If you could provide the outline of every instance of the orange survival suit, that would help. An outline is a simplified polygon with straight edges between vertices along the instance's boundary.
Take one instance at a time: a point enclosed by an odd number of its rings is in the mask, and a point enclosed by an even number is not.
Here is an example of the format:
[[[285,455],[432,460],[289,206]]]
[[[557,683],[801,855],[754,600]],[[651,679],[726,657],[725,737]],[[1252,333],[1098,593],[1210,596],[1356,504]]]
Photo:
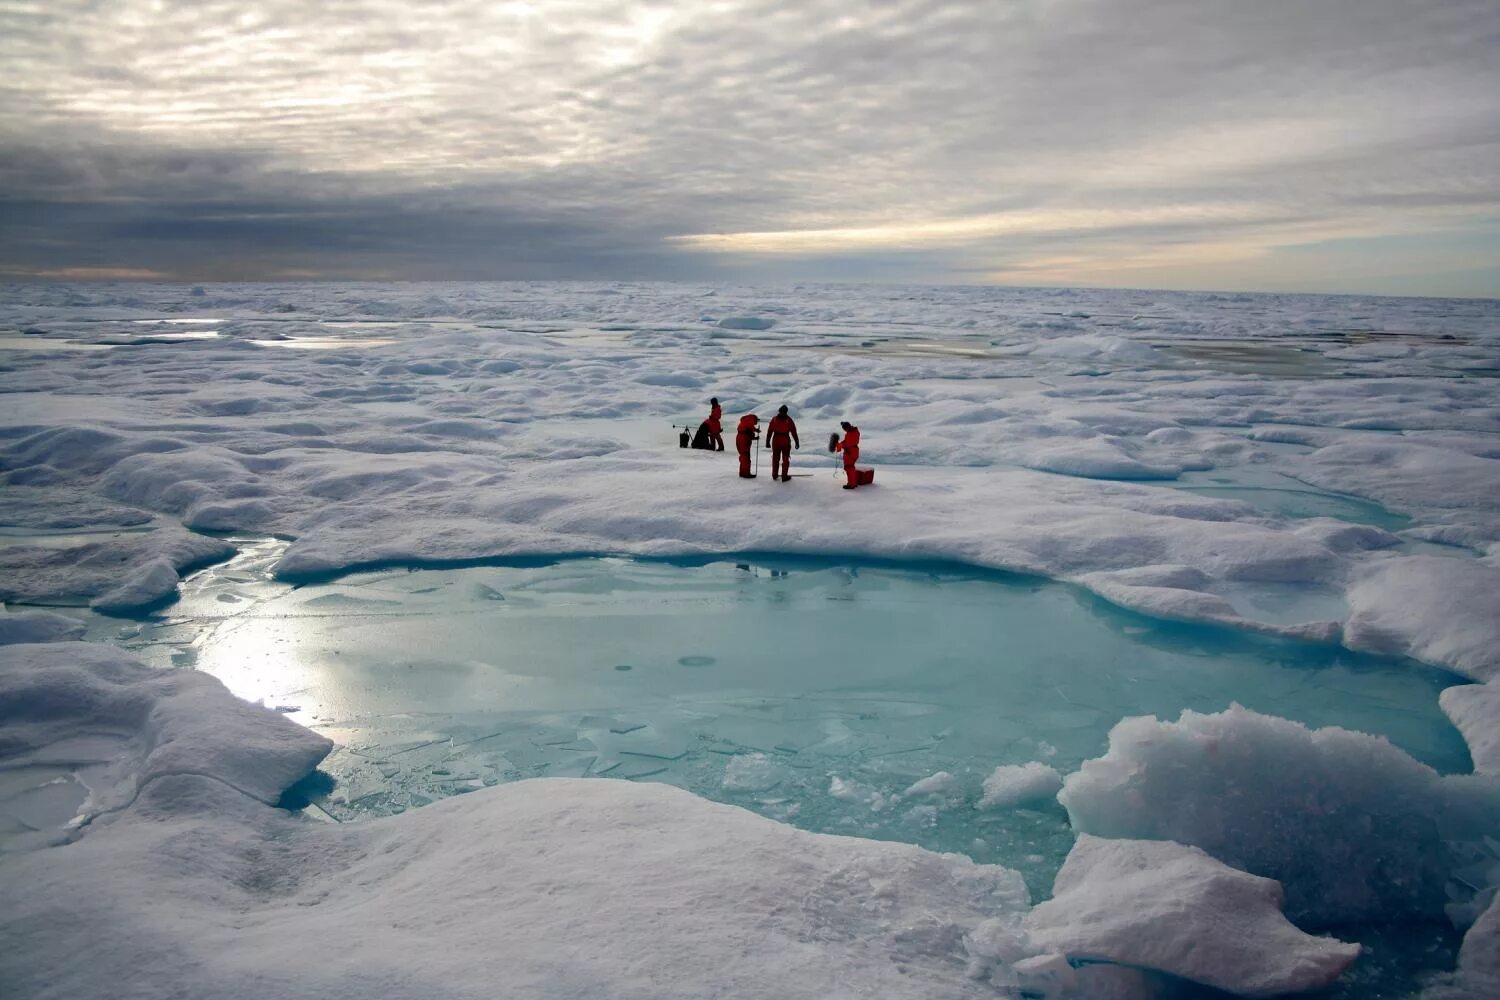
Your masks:
[[[793,444],[800,449],[800,441],[795,423],[788,414],[786,406],[781,406],[776,416],[771,419],[767,426],[768,442],[771,449],[772,479],[778,478],[785,482],[790,480],[789,469],[790,455]]]
[[[751,468],[750,452],[752,443],[758,435],[758,416],[754,414],[748,414],[741,417],[737,426],[736,439],[736,447],[739,458],[739,475],[743,478],[754,478]]]
[[[724,444],[722,438],[722,408],[715,398],[712,403],[710,416],[706,422],[710,441],[718,451],[724,450]]]
[[[836,450],[843,452],[843,464],[847,479],[847,484],[842,488],[847,489],[858,488],[858,479],[856,465],[859,455],[860,432],[857,426],[846,424],[844,437],[836,444]]]

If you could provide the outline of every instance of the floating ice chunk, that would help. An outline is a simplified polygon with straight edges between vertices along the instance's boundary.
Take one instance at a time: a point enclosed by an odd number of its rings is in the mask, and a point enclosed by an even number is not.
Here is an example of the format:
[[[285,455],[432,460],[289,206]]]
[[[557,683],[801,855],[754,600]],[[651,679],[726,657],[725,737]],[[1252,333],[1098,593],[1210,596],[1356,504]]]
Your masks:
[[[853,780],[846,780],[834,774],[830,778],[829,795],[835,799],[864,805],[874,812],[880,812],[900,797],[888,797],[877,789]]]
[[[1276,882],[1227,867],[1198,849],[1166,841],[1109,840],[1081,834],[1056,878],[1053,899],[1036,906],[1026,921],[1033,945],[1059,951],[1074,959],[1103,960],[1162,971],[1242,996],[1263,997],[1318,988],[1333,982],[1361,951],[1359,945],[1303,934],[1281,914],[1282,890]]]
[[[1351,612],[1345,631],[1345,643],[1352,648],[1380,653],[1405,655],[1484,681],[1500,675],[1500,567],[1462,556],[1447,557],[1422,555],[1381,559],[1360,568],[1347,594]]]
[[[915,782],[908,787],[903,794],[907,797],[930,796],[949,796],[960,790],[961,783],[957,777],[947,771],[940,771]]]
[[[0,645],[24,643],[43,643],[79,639],[86,630],[85,624],[77,619],[51,612],[41,611],[12,612],[0,614]]]
[[[116,810],[132,802],[142,787],[167,775],[189,773],[211,778],[263,802],[274,803],[285,788],[309,772],[331,750],[331,742],[270,710],[234,698],[215,677],[191,670],[155,670],[116,648],[89,643],[0,646],[0,718],[6,719],[5,742],[11,758],[37,753],[80,732],[116,733],[129,747],[94,784],[88,806],[90,816]]]
[[[783,776],[781,769],[763,753],[735,755],[726,766],[722,787],[728,792],[754,793],[766,791],[779,784]]]
[[[1053,768],[1040,762],[1033,761],[1020,765],[1000,765],[983,781],[983,793],[977,804],[978,809],[1004,808],[1054,796],[1063,786],[1061,775]]]
[[[1500,775],[1500,685],[1489,684],[1459,685],[1445,689],[1440,696],[1440,706],[1462,734],[1468,744],[1476,773]]]
[[[1500,782],[1465,776],[1444,778],[1379,737],[1332,727],[1314,730],[1295,722],[1235,707],[1211,716],[1185,710],[1177,723],[1164,723],[1149,717],[1127,718],[1111,729],[1109,751],[1067,777],[1059,797],[1075,829],[1105,837],[1171,840],[1200,847],[1228,865],[1280,881],[1286,892],[1288,914],[1310,924],[1443,916],[1451,872],[1487,836],[1500,832]]]

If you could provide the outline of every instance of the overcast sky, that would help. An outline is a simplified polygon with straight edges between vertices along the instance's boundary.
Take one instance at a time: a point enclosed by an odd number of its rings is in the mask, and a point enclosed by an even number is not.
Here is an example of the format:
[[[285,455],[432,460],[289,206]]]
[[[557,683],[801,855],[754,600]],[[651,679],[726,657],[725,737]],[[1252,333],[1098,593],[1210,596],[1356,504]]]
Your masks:
[[[1500,0],[985,0],[981,2],[722,0],[674,3],[331,0],[3,0],[0,20],[0,278],[133,276],[199,280],[299,278],[853,280],[1500,295]]]

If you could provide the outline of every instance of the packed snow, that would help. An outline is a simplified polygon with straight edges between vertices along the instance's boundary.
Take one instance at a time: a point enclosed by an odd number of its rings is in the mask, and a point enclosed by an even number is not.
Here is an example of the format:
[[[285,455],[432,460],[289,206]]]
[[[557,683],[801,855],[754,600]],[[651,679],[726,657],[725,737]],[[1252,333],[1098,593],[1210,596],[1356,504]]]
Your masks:
[[[1033,761],[1025,764],[999,766],[983,781],[983,793],[976,806],[981,809],[1002,808],[1053,796],[1062,788],[1062,778],[1054,768],[1040,762]]]
[[[1395,913],[1412,918],[1441,918],[1449,901],[1483,889],[1456,877],[1460,869],[1500,845],[1500,780],[1476,775],[1440,775],[1380,738],[1333,727],[1316,729],[1235,706],[1219,714],[1185,711],[1176,723],[1142,716],[1123,720],[1111,730],[1109,751],[1069,776],[1059,797],[1077,831],[1112,838],[1167,840],[1197,847],[1235,868],[1278,880],[1285,890],[1288,914],[1308,926],[1367,921]]]
[[[1315,987],[1361,967],[1354,946],[1308,934],[1329,927],[1448,919],[1465,935],[1456,968],[1427,984],[1432,998],[1489,996],[1500,972],[1500,793],[1489,685],[1453,686],[1441,706],[1468,741],[1476,774],[1440,773],[1379,736],[1234,709],[1125,718],[1080,768],[1079,737],[1018,734],[980,769],[926,769],[881,786],[842,766],[802,774],[782,747],[736,748],[711,777],[718,795],[796,818],[805,793],[920,831],[966,816],[1012,832],[1018,815],[1063,805],[1078,839],[1047,901],[1034,908],[1019,872],[905,844],[816,834],[666,787],[619,781],[512,781],[379,819],[325,824],[275,805],[332,747],[281,710],[239,702],[206,672],[152,668],[89,638],[160,647],[131,620],[172,632],[189,665],[207,637],[190,618],[164,618],[195,571],[258,550],[280,586],[322,583],[361,569],[575,556],[704,557],[757,552],[961,565],[1052,578],[1140,616],[1443,669],[1485,683],[1500,669],[1500,306],[1487,302],[1087,291],[634,285],[281,285],[7,285],[0,296],[0,719],[0,886],[6,897],[0,977],[32,996],[299,996],[353,989],[363,995],[692,996],[940,996],[1151,997],[1176,977],[1253,997]],[[803,433],[791,483],[737,480],[731,457],[677,449],[676,434],[705,418],[709,395],[725,402],[725,423],[787,403]],[[857,422],[879,486],[843,494],[823,442],[841,419]],[[674,743],[671,734],[603,715],[559,739]],[[336,619],[364,596],[328,593],[312,611]],[[1109,707],[1087,704],[1049,714],[1064,731]],[[244,576],[245,589],[273,602],[266,580]]]
[[[1222,864],[1200,850],[1168,841],[1109,840],[1082,834],[1056,879],[1053,898],[1035,908],[1026,921],[1034,943],[1075,957],[1159,970],[1242,996],[1272,996],[1326,987],[1359,955],[1359,946],[1302,933],[1281,915],[1282,890],[1276,881],[1251,875]]]

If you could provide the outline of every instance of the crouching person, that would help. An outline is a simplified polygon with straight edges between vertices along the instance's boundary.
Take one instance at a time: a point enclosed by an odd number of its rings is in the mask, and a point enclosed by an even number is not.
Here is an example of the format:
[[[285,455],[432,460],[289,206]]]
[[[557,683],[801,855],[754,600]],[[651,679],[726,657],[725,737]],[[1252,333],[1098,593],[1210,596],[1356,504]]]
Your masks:
[[[847,421],[843,421],[840,425],[845,432],[842,438],[835,441],[834,449],[842,454],[844,469],[847,481],[843,489],[856,489],[860,484],[860,475],[856,467],[859,454],[860,431],[858,427]]]

